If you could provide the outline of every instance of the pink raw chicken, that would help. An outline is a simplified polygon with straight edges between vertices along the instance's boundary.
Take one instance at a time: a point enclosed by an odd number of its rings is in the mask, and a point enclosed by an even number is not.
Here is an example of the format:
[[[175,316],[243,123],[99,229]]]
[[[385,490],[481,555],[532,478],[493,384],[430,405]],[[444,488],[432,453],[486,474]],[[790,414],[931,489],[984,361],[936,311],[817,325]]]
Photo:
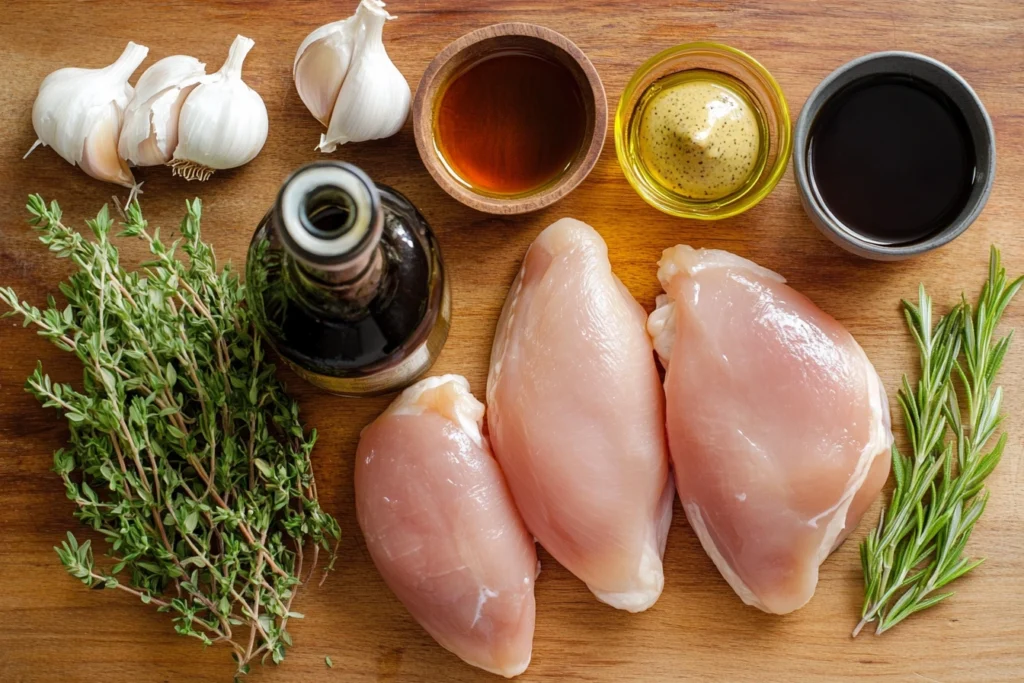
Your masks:
[[[615,607],[635,612],[649,608],[658,599],[664,584],[662,559],[673,497],[664,432],[663,398],[651,343],[644,330],[646,314],[611,271],[606,245],[595,230],[581,222],[565,217],[543,231],[529,249],[502,311],[493,345],[487,391],[488,423],[493,447],[528,528],[555,558],[584,582],[599,599]]]
[[[855,339],[836,321],[787,285],[781,276],[727,251],[695,250],[682,244],[664,251],[657,274],[665,290],[647,324],[667,373],[665,380],[669,442],[679,494],[689,521],[707,553],[742,600],[770,613],[788,613],[806,604],[815,592],[819,566],[855,526],[888,477],[892,438],[887,400],[877,373]]]
[[[440,644],[473,666],[508,677],[522,673],[530,663],[535,619],[534,584],[538,569],[535,545],[516,510],[500,470],[481,431],[484,407],[470,392],[468,381],[458,375],[428,378],[405,390],[381,416],[363,430],[357,452],[355,487],[358,520],[374,562],[386,582],[413,616]]]

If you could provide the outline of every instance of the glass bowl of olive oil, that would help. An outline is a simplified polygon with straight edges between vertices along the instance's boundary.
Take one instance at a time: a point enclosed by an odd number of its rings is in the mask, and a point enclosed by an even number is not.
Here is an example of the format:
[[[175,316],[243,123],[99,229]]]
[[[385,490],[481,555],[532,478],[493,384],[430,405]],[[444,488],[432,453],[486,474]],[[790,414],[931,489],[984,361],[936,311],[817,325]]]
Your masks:
[[[778,83],[760,63],[742,51],[718,43],[696,42],[669,48],[648,59],[631,78],[619,102],[615,119],[616,155],[628,181],[646,202],[664,212],[679,217],[712,220],[734,216],[754,206],[772,191],[784,173],[791,154],[792,138],[788,106]]]

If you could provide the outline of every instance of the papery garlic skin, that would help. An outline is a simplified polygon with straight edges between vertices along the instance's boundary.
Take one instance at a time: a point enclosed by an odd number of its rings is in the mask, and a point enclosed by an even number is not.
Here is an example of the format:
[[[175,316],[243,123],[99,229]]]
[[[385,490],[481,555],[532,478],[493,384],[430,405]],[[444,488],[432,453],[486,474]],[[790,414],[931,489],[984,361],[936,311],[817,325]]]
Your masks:
[[[117,149],[120,157],[136,166],[163,165],[170,161],[178,141],[178,124],[180,112],[186,98],[205,75],[205,64],[190,56],[174,55],[160,60],[148,68],[137,82],[134,94],[126,110]]]
[[[322,135],[318,149],[323,152],[333,152],[339,144],[389,137],[401,129],[408,115],[411,101],[411,91],[407,81],[388,56],[383,44],[383,25],[391,16],[383,9],[383,5],[369,0],[363,0],[355,14],[362,26],[355,42],[351,61],[332,113],[327,133]]]
[[[227,60],[218,72],[204,77],[186,98],[181,108],[178,124],[178,143],[169,162],[175,174],[190,180],[207,180],[214,171],[233,168],[246,164],[258,155],[266,140],[268,132],[268,117],[266,107],[260,95],[241,80],[242,64],[255,42],[239,34],[232,43]]]
[[[49,146],[68,162],[79,167],[94,178],[128,187],[136,185],[128,164],[118,157],[117,148],[124,112],[134,91],[127,81],[148,54],[148,48],[129,42],[122,54],[113,64],[100,69],[62,68],[50,74],[42,81],[32,112],[33,125],[38,139],[32,149],[39,145]]]

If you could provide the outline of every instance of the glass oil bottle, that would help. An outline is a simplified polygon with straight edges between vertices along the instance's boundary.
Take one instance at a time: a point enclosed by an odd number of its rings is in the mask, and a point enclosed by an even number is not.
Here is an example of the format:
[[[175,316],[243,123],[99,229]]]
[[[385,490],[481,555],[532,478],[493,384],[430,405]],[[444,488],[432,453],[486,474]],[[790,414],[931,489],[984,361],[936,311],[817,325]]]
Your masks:
[[[285,181],[273,206],[257,228],[250,245],[247,262],[248,303],[259,331],[291,368],[309,382],[332,393],[350,396],[366,396],[392,392],[410,384],[433,364],[445,343],[450,323],[451,295],[439,247],[427,222],[404,195],[384,185],[377,185],[357,167],[343,162],[317,162],[300,168]]]

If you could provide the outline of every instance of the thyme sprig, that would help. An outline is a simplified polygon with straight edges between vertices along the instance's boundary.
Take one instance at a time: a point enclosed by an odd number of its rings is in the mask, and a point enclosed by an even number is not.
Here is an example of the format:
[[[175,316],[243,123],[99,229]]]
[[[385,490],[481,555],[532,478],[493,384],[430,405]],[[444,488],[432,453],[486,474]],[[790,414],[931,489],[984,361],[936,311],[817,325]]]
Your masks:
[[[122,235],[144,240],[152,258],[137,271],[125,271],[110,237],[114,226],[106,205],[89,225],[94,241],[63,224],[60,207],[33,194],[27,206],[40,241],[59,257],[71,260],[79,269],[59,287],[68,304],[60,309],[52,296],[43,310],[21,301],[11,288],[0,288],[0,300],[57,347],[75,354],[83,365],[82,389],[52,381],[39,364],[25,385],[44,405],[62,411],[70,428],[69,446],[54,453],[54,471],[62,477],[68,498],[76,503],[75,517],[105,538],[114,564],[106,571],[95,564],[90,541],[79,543],[71,531],[56,552],[69,573],[90,587],[120,589],[171,615],[176,632],[208,644],[223,642],[232,647],[239,674],[245,674],[256,657],[280,663],[293,640],[286,629],[289,619],[302,617],[291,608],[299,586],[313,576],[320,548],[328,550],[341,533],[336,521],[320,508],[310,456],[317,433],[303,431],[296,404],[284,393],[243,304],[244,286],[228,267],[219,270],[212,248],[200,239],[201,201],[188,202],[179,240],[167,246],[147,224],[136,201],[123,212]],[[311,558],[304,558],[305,545],[312,544]]]
[[[876,622],[876,633],[883,633],[908,617],[950,597],[954,592],[941,590],[984,562],[966,555],[966,544],[989,499],[983,483],[1001,459],[1007,440],[1004,432],[990,449],[989,444],[1001,422],[1002,388],[993,384],[1012,340],[1012,332],[995,340],[995,330],[1008,304],[1021,288],[1024,277],[1009,282],[997,248],[991,248],[989,274],[974,308],[964,299],[932,326],[932,301],[921,285],[917,304],[903,301],[905,319],[919,351],[921,374],[915,389],[905,375],[898,395],[911,452],[905,455],[894,444],[891,462],[896,486],[888,506],[883,509],[877,527],[865,538],[860,549],[866,589],[861,618],[852,635],[856,636],[866,624]],[[961,406],[958,389],[967,409]]]

